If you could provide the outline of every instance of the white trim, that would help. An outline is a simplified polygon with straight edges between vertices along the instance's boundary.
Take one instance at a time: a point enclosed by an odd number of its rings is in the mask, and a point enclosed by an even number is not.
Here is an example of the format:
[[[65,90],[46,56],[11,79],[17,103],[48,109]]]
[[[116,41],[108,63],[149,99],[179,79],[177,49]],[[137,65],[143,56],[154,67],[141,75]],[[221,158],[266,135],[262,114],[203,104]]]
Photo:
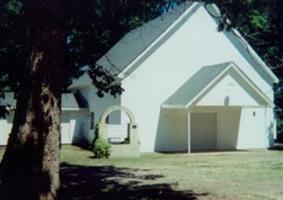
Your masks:
[[[254,84],[253,83],[239,68],[235,66],[235,63],[232,67],[232,69],[233,69],[238,72],[239,75],[246,81],[248,85],[252,87],[255,91],[257,91],[258,94],[268,102],[268,104],[272,106],[273,108],[274,106],[274,105],[272,101],[265,95],[264,96],[264,92],[263,94],[260,89]]]
[[[186,105],[187,108],[190,104],[191,105],[202,95],[214,84],[224,76],[227,71],[231,69],[235,70],[235,72],[242,77],[249,86],[259,95],[272,107],[274,107],[274,105],[272,101],[262,93],[260,89],[254,84],[253,83],[236,65],[236,64],[232,62],[228,67],[224,70],[209,84],[194,98],[189,102]]]
[[[162,108],[177,108],[181,109],[188,108],[199,99],[201,95],[202,95],[209,90],[209,88],[213,86],[217,81],[221,80],[222,77],[225,76],[226,72],[231,69],[235,70],[235,71],[239,76],[243,78],[246,83],[260,96],[267,102],[270,107],[274,107],[274,105],[272,101],[263,93],[261,91],[244,73],[244,72],[239,69],[235,63],[231,62],[227,68],[225,69],[217,76],[206,86],[190,101],[184,106],[176,104],[177,105],[168,105],[166,104],[162,105]],[[261,105],[257,106],[255,107],[260,107],[260,106]],[[266,107],[267,106],[263,106],[261,107]],[[239,107],[243,107],[245,106],[241,106]]]
[[[160,108],[173,109],[186,109],[186,107],[184,106],[176,105],[178,104],[173,105],[169,104],[171,105],[165,104],[164,104],[160,106],[162,107]]]
[[[206,91],[219,79],[226,73],[224,72],[227,72],[233,64],[234,63],[230,63],[228,67],[224,70],[213,80],[203,89],[190,101],[185,105],[185,107],[189,107],[192,103],[193,102],[194,102]]]
[[[174,23],[173,23],[153,42],[141,53],[128,64],[118,75],[118,77],[122,79],[126,77],[127,71],[133,67],[143,56],[147,54],[147,52],[151,50],[155,45],[159,43],[162,38],[166,36],[172,29],[174,29],[177,24],[187,15],[188,15],[197,8],[197,9],[200,7],[198,7],[200,3],[194,2],[187,10],[176,19]],[[277,77],[273,72],[260,57],[255,51],[243,37],[238,30],[237,30],[233,28],[231,30],[236,36],[242,45],[243,46],[247,47],[246,51],[248,51],[249,52],[251,56],[266,73],[271,77],[275,84],[279,82],[279,79]],[[222,15],[221,14],[219,10],[215,4],[212,4],[212,8],[218,15]]]
[[[188,150],[188,154],[191,154],[191,111],[189,110],[188,114],[187,117],[188,115],[187,122],[188,120],[187,124],[188,123],[187,127],[188,129],[187,128],[188,140],[188,145],[187,143],[188,147],[187,146]]]
[[[278,84],[279,80],[275,74],[273,72],[266,64],[261,58],[249,44],[241,34],[239,31],[234,28],[231,29],[231,30],[236,36],[240,38],[239,40],[241,44],[247,47],[247,52],[248,50],[251,56],[259,65],[272,79],[276,84],[277,82]],[[212,4],[211,6],[214,11],[219,15],[221,15],[221,14],[218,8],[215,4]]]
[[[202,109],[209,108],[220,108],[218,107],[225,108],[273,108],[271,107],[264,106],[262,105],[254,106],[250,105],[252,106],[248,105],[244,106],[235,105],[229,106],[222,105],[224,106],[209,105],[199,105],[201,106],[197,105],[195,105],[191,107],[193,107],[204,108]]]
[[[234,29],[232,29],[233,33],[237,35],[237,36],[241,38],[241,43],[245,43],[242,45],[247,45],[245,46],[249,49],[247,50],[259,65],[272,79],[276,84],[277,82],[278,84],[279,80],[277,77],[272,71],[261,58],[249,44],[242,36],[238,30]]]
[[[151,50],[156,44],[158,44],[161,39],[168,34],[171,30],[175,28],[175,27],[184,17],[188,15],[196,8],[198,8],[199,3],[194,2],[191,6],[187,9],[166,29],[163,33],[159,35],[157,39],[156,39],[141,53],[134,59],[119,73],[118,77],[120,78],[124,78],[126,74],[126,72],[134,66],[143,56],[147,54],[147,52]]]
[[[268,132],[267,119],[266,121],[267,117],[267,110],[265,107],[264,112],[264,130],[265,128],[264,132],[265,148],[266,146],[265,151],[267,151],[269,146],[268,137],[269,133]]]
[[[69,107],[65,108],[62,108],[62,111],[78,111],[83,110],[81,111],[86,110],[87,112],[87,108],[74,108]]]

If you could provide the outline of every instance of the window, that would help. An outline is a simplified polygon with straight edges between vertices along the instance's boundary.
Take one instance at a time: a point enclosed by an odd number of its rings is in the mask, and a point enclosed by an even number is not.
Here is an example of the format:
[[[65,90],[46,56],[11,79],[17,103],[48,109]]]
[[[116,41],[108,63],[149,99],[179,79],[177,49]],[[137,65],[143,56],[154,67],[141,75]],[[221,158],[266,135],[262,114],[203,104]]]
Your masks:
[[[90,114],[90,129],[94,129],[95,118],[95,114],[96,113],[92,112]]]

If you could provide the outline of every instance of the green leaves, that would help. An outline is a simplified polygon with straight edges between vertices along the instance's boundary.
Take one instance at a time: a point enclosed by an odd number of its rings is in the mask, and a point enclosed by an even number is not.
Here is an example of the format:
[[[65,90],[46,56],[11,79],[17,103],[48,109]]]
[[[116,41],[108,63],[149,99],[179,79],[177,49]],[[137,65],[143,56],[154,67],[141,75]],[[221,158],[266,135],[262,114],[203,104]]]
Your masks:
[[[269,21],[268,16],[264,14],[259,12],[258,10],[255,10],[251,12],[250,18],[250,22],[251,24],[255,29],[266,30],[269,28]]]
[[[12,0],[8,1],[5,5],[5,9],[11,14],[16,15],[22,14],[23,10],[23,5],[21,1],[17,0]]]
[[[110,151],[111,145],[104,139],[99,137],[95,140],[93,148],[94,158],[108,158],[110,155]]]
[[[93,65],[89,71],[89,76],[92,78],[93,82],[97,89],[97,95],[102,98],[102,96],[103,98],[105,93],[109,93],[113,96],[116,97],[117,95],[121,95],[124,90],[123,89],[121,86],[121,82],[117,81],[116,75],[111,73],[110,71],[103,68],[103,66],[95,65],[94,67]]]

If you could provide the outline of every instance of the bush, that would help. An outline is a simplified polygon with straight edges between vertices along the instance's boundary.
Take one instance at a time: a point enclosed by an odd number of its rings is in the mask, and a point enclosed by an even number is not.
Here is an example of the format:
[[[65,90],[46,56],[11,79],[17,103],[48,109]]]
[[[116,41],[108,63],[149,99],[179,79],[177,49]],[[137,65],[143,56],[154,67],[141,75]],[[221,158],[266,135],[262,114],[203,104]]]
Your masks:
[[[101,138],[97,138],[94,143],[93,151],[95,159],[96,158],[108,158],[110,155],[110,150],[111,146],[105,139]]]

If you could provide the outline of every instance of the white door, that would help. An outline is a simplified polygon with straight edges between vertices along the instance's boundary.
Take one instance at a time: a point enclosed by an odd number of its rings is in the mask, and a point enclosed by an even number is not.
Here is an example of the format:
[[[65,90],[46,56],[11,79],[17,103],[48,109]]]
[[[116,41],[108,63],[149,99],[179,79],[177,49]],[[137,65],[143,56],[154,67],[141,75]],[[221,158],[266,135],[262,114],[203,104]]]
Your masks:
[[[6,132],[4,128],[4,119],[0,119],[0,145],[6,145],[6,142],[8,141],[5,140]]]
[[[192,113],[191,116],[191,149],[194,150],[212,150],[217,149],[217,130],[216,113]]]
[[[71,142],[71,138],[70,134],[71,134],[70,126],[70,122],[69,115],[65,112],[62,113],[61,122],[61,143],[64,144],[70,144]]]
[[[61,123],[61,143],[64,144],[68,144],[72,143],[70,141],[70,124],[68,123]]]
[[[0,145],[6,145],[8,141],[8,138],[12,128],[12,123],[13,115],[11,114],[7,116],[6,119],[0,119]]]

